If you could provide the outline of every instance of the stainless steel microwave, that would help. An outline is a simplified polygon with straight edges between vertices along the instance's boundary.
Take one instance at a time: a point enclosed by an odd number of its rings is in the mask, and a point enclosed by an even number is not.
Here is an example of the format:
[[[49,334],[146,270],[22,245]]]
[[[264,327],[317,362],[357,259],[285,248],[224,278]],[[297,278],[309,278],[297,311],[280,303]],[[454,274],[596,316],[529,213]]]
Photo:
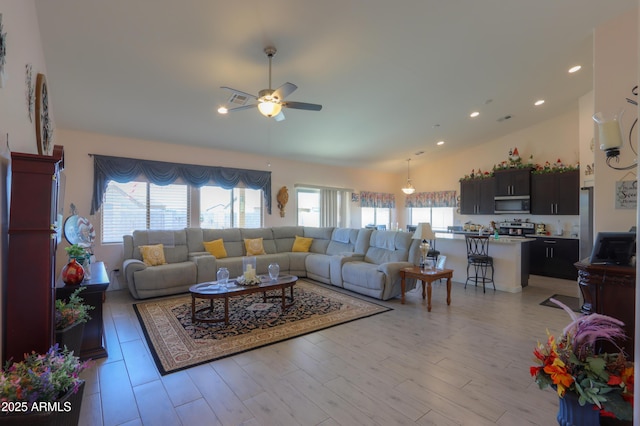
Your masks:
[[[530,196],[499,196],[494,198],[494,214],[508,214],[519,213],[526,214],[530,213]]]

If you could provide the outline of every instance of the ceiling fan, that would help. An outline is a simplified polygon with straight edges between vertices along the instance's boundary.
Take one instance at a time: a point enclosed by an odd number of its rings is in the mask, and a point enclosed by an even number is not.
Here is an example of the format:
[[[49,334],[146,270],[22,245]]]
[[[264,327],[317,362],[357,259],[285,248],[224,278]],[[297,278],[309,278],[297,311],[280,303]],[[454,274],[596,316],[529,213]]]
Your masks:
[[[320,111],[323,105],[291,101],[285,101],[285,98],[298,88],[295,84],[288,82],[274,90],[271,89],[271,73],[272,59],[277,51],[275,47],[268,47],[263,50],[269,59],[269,88],[260,90],[257,96],[225,86],[220,87],[233,92],[228,104],[241,105],[233,108],[220,107],[217,112],[224,114],[229,112],[247,109],[257,107],[262,115],[270,118],[272,117],[277,121],[281,121],[285,119],[282,108],[287,108],[314,111]],[[250,104],[248,102],[255,102]]]

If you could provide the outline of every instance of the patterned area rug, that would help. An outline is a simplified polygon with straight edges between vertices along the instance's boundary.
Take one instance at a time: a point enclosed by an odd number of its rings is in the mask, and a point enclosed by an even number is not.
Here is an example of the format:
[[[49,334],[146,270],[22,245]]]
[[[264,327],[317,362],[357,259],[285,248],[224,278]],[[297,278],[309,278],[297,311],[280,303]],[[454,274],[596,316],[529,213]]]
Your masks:
[[[280,303],[263,303],[262,293],[229,298],[229,326],[223,323],[191,323],[191,295],[185,295],[136,303],[134,307],[159,371],[163,375],[232,355],[351,321],[391,310],[385,307],[311,283],[300,280],[294,287],[295,304],[283,313]],[[223,317],[223,300],[215,300],[214,305],[214,316]],[[207,306],[209,302],[197,299],[196,309]]]

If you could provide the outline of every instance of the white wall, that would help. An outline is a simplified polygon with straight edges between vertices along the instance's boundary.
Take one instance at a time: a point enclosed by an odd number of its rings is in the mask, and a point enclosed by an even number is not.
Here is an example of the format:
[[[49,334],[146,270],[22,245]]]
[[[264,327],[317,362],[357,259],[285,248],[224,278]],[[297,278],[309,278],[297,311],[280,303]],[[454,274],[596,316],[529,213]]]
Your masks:
[[[636,107],[626,102],[625,97],[634,98],[631,91],[638,83],[638,10],[620,16],[596,28],[594,35],[594,111],[611,115],[621,108],[625,109],[623,121],[625,144],[621,150],[621,165],[631,164],[635,157],[628,144],[627,138],[630,126],[638,115]],[[636,180],[637,170],[631,170],[632,174],[626,171],[616,171],[606,166],[604,153],[596,148],[595,152],[594,221],[595,231],[626,231],[636,223],[636,210],[614,209],[615,184],[618,180]],[[596,147],[600,145],[596,136]]]
[[[46,73],[44,59],[35,9],[34,0],[0,0],[0,11],[2,15],[3,32],[7,33],[5,76],[4,86],[0,88],[0,249],[0,288],[4,289],[7,278],[8,216],[8,185],[7,176],[10,154],[7,145],[7,134],[8,134],[10,150],[18,152],[37,153],[37,147],[35,133],[35,124],[29,121],[25,92],[25,64],[32,64],[34,86],[37,73]],[[3,290],[0,294],[0,314],[2,303]],[[0,330],[2,330],[2,315],[0,315]],[[0,352],[2,352],[2,339],[0,339]]]

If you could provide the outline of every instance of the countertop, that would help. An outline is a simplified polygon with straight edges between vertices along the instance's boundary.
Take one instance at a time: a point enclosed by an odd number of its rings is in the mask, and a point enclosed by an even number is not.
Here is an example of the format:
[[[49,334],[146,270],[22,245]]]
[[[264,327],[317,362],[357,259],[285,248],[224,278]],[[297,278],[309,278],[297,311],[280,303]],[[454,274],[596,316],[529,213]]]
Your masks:
[[[494,239],[492,235],[487,234],[487,236],[491,237],[491,244],[519,244],[527,242],[536,241],[532,238],[518,237],[501,236],[497,239]],[[460,233],[440,233],[436,232],[436,238],[441,239],[457,240],[464,241],[465,239],[465,235]],[[479,233],[475,232],[476,233],[467,233],[467,235],[476,235]]]
[[[578,237],[574,237],[567,235],[560,235],[562,236],[555,235],[545,235],[531,234],[527,234],[526,237],[505,235],[500,235],[500,239],[506,239],[521,240],[523,239],[530,240],[534,238],[548,238],[563,239],[578,240]],[[449,238],[446,236],[457,235],[463,236],[468,235],[478,235],[478,231],[456,231],[452,232],[436,232],[437,236],[441,236],[444,238]],[[483,235],[492,235],[494,234],[486,233]]]

